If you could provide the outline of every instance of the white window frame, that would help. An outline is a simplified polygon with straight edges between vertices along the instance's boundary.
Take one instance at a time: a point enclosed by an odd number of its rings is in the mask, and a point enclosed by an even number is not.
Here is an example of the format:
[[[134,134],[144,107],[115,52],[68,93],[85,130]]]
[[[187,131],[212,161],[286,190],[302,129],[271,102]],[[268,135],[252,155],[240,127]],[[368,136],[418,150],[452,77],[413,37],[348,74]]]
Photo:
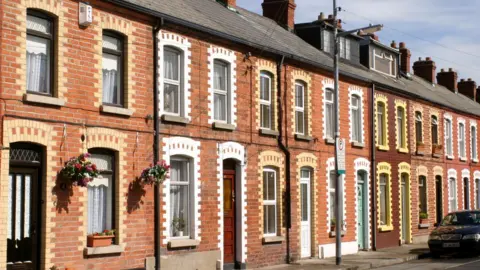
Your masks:
[[[478,138],[477,124],[475,120],[470,120],[470,148],[471,158],[473,162],[478,162],[478,151],[477,140]]]
[[[343,37],[342,36],[339,40],[339,48],[340,46],[339,52],[340,52],[339,56],[344,59],[351,60],[351,43],[350,39]]]
[[[449,177],[449,192],[448,196],[449,204],[449,212],[458,210],[457,193],[457,187],[456,178],[452,177]],[[453,196],[450,195],[454,194],[453,195]],[[453,186],[452,184],[453,181]]]
[[[394,70],[395,72],[392,72],[392,66],[395,65],[396,67],[396,59],[391,55],[390,57],[386,57],[385,53],[377,54],[375,49],[373,49],[373,56],[374,54],[372,66],[375,71],[388,76],[392,77],[396,77],[396,72],[397,74],[396,70]],[[385,73],[376,69],[375,65],[375,61],[377,57],[378,58],[386,59],[392,62],[389,66],[390,74]]]
[[[260,110],[259,114],[261,118],[262,105],[263,106],[267,106],[270,108],[269,113],[270,111],[269,120],[269,127],[262,127],[263,119],[260,119],[260,128],[263,129],[268,130],[272,130],[273,128],[272,122],[273,118],[272,113],[273,115],[273,110],[272,95],[273,91],[272,90],[272,80],[273,76],[268,73],[270,72],[265,71],[261,71],[260,74],[260,79],[265,78],[269,79],[270,91],[269,96],[269,100],[263,99],[262,99],[261,95],[262,89],[259,89],[260,93],[259,96],[260,106]],[[261,85],[258,86],[261,87]]]
[[[324,109],[325,127],[325,138],[330,139],[334,139],[335,133],[335,119],[334,114],[335,114],[333,106],[334,106],[335,94],[334,90],[330,88],[325,88],[324,105]],[[331,106],[332,110],[331,111],[332,115],[331,116],[333,120],[332,122],[331,120],[331,134],[328,134],[327,123],[327,104]],[[328,91],[332,93],[332,99],[330,100],[327,99],[327,95]]]
[[[351,142],[354,142],[363,143],[364,139],[363,138],[363,107],[363,103],[362,92],[356,91],[351,90],[350,95],[350,107],[351,119],[350,123],[351,133]],[[357,135],[353,135],[355,134],[355,128],[353,128],[357,125],[354,123],[359,120],[358,126],[360,130],[359,131],[358,138],[353,138]],[[354,119],[353,112],[355,110],[359,111],[358,112],[359,119]],[[357,98],[358,105],[354,107],[353,100],[355,98]]]
[[[273,236],[277,236],[278,232],[277,222],[278,216],[278,205],[277,200],[278,202],[277,185],[277,176],[278,178],[277,172],[274,168],[270,167],[264,167],[262,173],[262,181],[265,181],[263,173],[266,172],[273,172],[274,174],[274,187],[275,191],[274,196],[275,194],[275,200],[263,200],[264,194],[262,194],[262,207],[265,206],[271,206],[271,205],[275,206],[275,212],[274,210],[275,216],[275,224],[274,229],[275,227],[275,233],[265,233],[266,220],[263,220],[263,236],[266,237]],[[262,183],[263,187],[264,183]],[[264,189],[263,192],[265,192]]]
[[[161,75],[163,79],[163,84],[167,83],[169,84],[178,86],[178,104],[177,104],[179,112],[178,113],[170,112],[165,111],[164,106],[164,102],[160,102],[165,115],[166,114],[184,117],[185,109],[183,108],[185,101],[184,95],[183,78],[184,62],[183,51],[175,47],[171,46],[164,46],[163,55],[164,56],[166,51],[174,52],[178,54],[178,68],[177,66],[179,77],[177,81],[171,79],[163,78],[164,74]],[[162,101],[163,101],[165,97],[164,88],[161,89],[163,94],[162,97]]]
[[[231,71],[230,64],[226,62],[221,59],[214,59],[214,68],[217,63],[225,66],[225,73],[226,71],[225,78],[225,84],[226,88],[225,90],[221,89],[217,89],[212,85],[214,95],[220,95],[225,96],[225,110],[223,113],[225,117],[225,120],[215,119],[215,114],[214,117],[214,122],[225,123],[230,123],[231,121],[231,106],[230,99],[231,93],[230,82],[229,80]],[[213,108],[215,112],[215,104],[213,104]],[[212,99],[215,100],[215,98]]]
[[[397,147],[401,149],[406,147],[406,136],[404,136],[404,135],[406,131],[406,126],[405,122],[406,112],[404,107],[402,106],[397,106],[396,109],[396,113],[397,135],[398,146]],[[400,110],[402,113],[402,117],[399,113]],[[400,122],[400,126],[398,126],[399,124],[399,120],[401,120]]]
[[[454,158],[453,149],[453,130],[452,132],[453,126],[453,120],[451,115],[445,115],[444,118],[444,130],[445,150],[445,154],[448,158],[452,159]]]
[[[168,193],[173,185],[182,186],[189,186],[189,195],[188,193],[189,201],[189,211],[188,216],[190,220],[189,229],[191,234],[182,236],[173,236],[170,232],[170,238],[174,240],[175,239],[191,239],[193,235],[194,231],[195,216],[193,212],[194,208],[193,204],[194,200],[194,188],[192,174],[192,159],[184,157],[177,155],[170,157],[170,165],[174,161],[187,162],[188,168],[187,167],[188,178],[188,182],[177,182],[172,180],[174,179],[169,179],[170,183]],[[172,213],[170,213],[170,224],[172,220]]]
[[[296,113],[299,112],[303,113],[302,121],[303,123],[302,128],[303,126],[303,131],[299,132],[298,128],[297,118],[295,121],[295,133],[298,134],[305,135],[306,133],[306,125],[305,102],[305,98],[306,96],[305,91],[306,87],[304,83],[298,80],[296,81],[295,82],[295,117],[296,118]],[[296,95],[297,90],[297,86],[300,86],[302,90],[302,103],[301,107],[297,107],[297,98],[296,100],[297,94]]]
[[[466,132],[465,127],[466,127],[464,119],[458,119],[458,153],[460,160],[464,161],[465,159],[466,161]]]

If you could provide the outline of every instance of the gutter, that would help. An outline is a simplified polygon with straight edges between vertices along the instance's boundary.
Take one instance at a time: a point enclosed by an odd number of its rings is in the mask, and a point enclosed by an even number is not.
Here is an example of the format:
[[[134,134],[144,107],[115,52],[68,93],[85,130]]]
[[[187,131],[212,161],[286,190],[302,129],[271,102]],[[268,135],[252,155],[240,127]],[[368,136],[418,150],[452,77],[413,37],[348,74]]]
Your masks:
[[[284,144],[283,139],[283,124],[282,126],[283,118],[282,90],[282,79],[281,81],[282,67],[284,62],[285,56],[281,56],[281,59],[277,63],[277,90],[278,112],[278,126],[279,134],[277,138],[278,143],[279,147],[285,155],[285,198],[286,211],[285,215],[287,231],[286,229],[286,264],[290,263],[291,256],[290,253],[290,240],[291,218],[291,208],[290,175],[290,153],[288,147]],[[284,72],[284,73],[286,77],[286,72]]]
[[[375,116],[374,112],[375,104],[375,89],[376,85],[372,84],[371,90],[370,107],[370,124],[369,122],[370,138],[371,164],[371,171],[370,175],[371,183],[371,191],[372,197],[370,198],[372,207],[371,212],[372,210],[372,250],[376,251],[377,247],[376,243],[377,237],[376,233],[377,231],[377,209],[376,196],[377,196],[376,192],[377,188],[376,183],[376,154],[375,131]]]
[[[154,155],[153,159],[155,165],[159,160],[159,132],[160,134],[159,125],[159,119],[158,106],[159,102],[158,91],[158,80],[157,76],[158,66],[157,60],[158,62],[158,39],[157,37],[159,32],[164,24],[163,18],[160,18],[156,23],[152,30],[152,34],[154,43],[154,53],[153,62],[154,70],[153,74],[154,88],[153,86],[154,92],[154,134],[153,151]],[[161,261],[161,240],[160,203],[160,186],[155,184],[154,197],[154,231],[155,239],[154,243],[155,247],[154,253],[155,259],[155,269],[161,269],[160,265]]]

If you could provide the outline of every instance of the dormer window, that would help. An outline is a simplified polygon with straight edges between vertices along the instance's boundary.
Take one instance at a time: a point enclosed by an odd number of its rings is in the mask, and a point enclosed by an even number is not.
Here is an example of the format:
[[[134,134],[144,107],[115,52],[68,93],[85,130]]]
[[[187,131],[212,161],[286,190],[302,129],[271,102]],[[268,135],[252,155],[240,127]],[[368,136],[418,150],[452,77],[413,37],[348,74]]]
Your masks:
[[[377,71],[385,74],[391,76],[396,76],[396,60],[395,56],[389,53],[374,50],[374,56],[373,69]]]
[[[341,37],[339,41],[339,46],[340,58],[343,58],[349,60],[351,59],[351,53],[350,44],[350,40],[346,38]]]

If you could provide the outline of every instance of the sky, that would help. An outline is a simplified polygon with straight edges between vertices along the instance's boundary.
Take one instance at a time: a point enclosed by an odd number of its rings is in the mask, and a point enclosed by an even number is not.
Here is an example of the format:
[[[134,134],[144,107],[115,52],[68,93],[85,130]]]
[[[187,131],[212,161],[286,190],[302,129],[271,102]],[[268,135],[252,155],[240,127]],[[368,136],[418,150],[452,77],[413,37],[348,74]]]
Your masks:
[[[438,73],[441,68],[447,69],[452,68],[458,72],[459,78],[471,78],[480,84],[480,31],[478,27],[480,14],[480,1],[476,0],[371,0],[337,0],[337,6],[343,8],[338,17],[342,19],[344,29],[349,30],[366,26],[370,24],[384,24],[383,30],[377,33],[381,42],[389,45],[394,39],[397,44],[403,41],[412,52],[411,65],[420,58],[429,56],[435,61]],[[316,20],[321,11],[327,15],[333,13],[333,0],[294,0],[297,5],[295,16],[295,23],[302,23]],[[237,0],[237,5],[254,12],[261,14],[262,10],[261,6],[262,0]]]

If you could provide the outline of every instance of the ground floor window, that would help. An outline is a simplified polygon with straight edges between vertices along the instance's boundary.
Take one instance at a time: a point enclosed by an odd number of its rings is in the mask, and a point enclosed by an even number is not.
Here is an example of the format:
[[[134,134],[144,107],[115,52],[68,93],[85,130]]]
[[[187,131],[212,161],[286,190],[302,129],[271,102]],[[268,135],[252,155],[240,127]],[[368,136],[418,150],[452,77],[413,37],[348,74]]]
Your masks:
[[[449,181],[449,201],[450,211],[456,211],[457,209],[457,191],[456,182],[455,178],[450,178]]]
[[[277,187],[277,173],[275,169],[269,167],[263,169],[263,209],[264,219],[263,223],[264,227],[264,236],[273,236],[277,235],[277,191],[276,193]]]
[[[172,156],[170,162],[170,222],[171,220],[170,229],[170,235],[174,237],[190,237],[191,233],[192,217],[193,214],[191,210],[192,198],[193,194],[192,189],[192,182],[190,170],[191,162],[189,159],[180,157]]]

